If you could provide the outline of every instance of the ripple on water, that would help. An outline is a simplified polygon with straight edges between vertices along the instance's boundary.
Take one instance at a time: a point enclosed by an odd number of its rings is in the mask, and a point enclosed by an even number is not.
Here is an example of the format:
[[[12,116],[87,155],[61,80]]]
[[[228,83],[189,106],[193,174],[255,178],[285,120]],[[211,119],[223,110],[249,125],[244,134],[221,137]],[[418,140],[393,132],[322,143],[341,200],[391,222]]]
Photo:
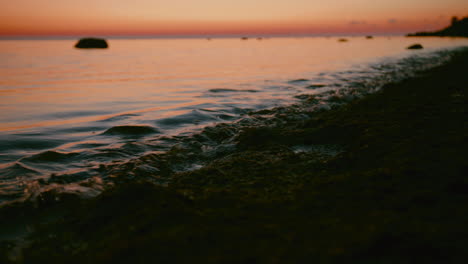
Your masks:
[[[52,162],[61,162],[66,161],[80,154],[78,153],[65,153],[57,151],[53,151],[51,150],[49,151],[41,152],[41,153],[27,157],[23,158],[22,161],[25,161],[33,163]]]
[[[251,89],[239,89],[221,88],[216,88],[214,89],[210,89],[209,92],[214,93],[243,93],[241,92],[250,93],[255,93],[260,92],[259,90]]]
[[[67,141],[59,139],[54,138],[39,136],[33,138],[21,135],[7,135],[7,138],[0,138],[0,147],[3,151],[12,150],[32,150],[49,149],[54,148],[61,145]]]
[[[304,88],[311,89],[316,89],[326,87],[326,85],[324,84],[311,84],[313,85],[309,85]]]
[[[141,142],[135,141],[133,142],[128,142],[123,145],[122,146],[119,150],[127,154],[134,155],[145,152],[149,150],[149,146],[148,145]]]
[[[86,132],[90,132],[101,131],[106,128],[103,126],[83,126],[79,127],[70,127],[58,129],[57,128],[56,132],[59,133],[70,135]]]
[[[132,117],[139,116],[138,114],[124,114],[120,115],[114,116],[100,121],[103,122],[111,122],[124,120],[128,119]]]
[[[288,83],[293,84],[299,84],[301,83],[308,82],[311,80],[302,78],[301,79],[297,79],[288,81]]]
[[[41,175],[41,172],[38,171],[20,162],[15,162],[15,163],[0,169],[0,175],[2,175],[1,179],[0,180],[6,180],[13,179],[20,176],[23,177],[32,177]]]
[[[163,127],[168,128],[174,128],[179,127],[183,125],[190,124],[199,124],[204,122],[215,121],[218,119],[210,113],[205,111],[193,110],[189,112],[181,115],[180,115],[162,119],[157,121],[157,124]]]

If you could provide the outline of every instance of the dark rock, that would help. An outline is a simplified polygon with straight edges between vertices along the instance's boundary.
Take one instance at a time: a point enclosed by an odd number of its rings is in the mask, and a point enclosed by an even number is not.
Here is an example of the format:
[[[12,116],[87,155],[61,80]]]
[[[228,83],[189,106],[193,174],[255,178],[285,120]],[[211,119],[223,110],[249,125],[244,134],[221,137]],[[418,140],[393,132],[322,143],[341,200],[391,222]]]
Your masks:
[[[366,39],[373,39],[373,36],[366,36]]]
[[[414,44],[408,47],[406,48],[409,49],[423,49],[423,46],[420,44]]]
[[[85,49],[92,48],[108,48],[108,45],[105,39],[91,38],[83,38],[82,40],[81,38],[75,46],[77,48],[81,48]]]
[[[348,39],[342,38],[337,41],[341,42],[348,42]]]

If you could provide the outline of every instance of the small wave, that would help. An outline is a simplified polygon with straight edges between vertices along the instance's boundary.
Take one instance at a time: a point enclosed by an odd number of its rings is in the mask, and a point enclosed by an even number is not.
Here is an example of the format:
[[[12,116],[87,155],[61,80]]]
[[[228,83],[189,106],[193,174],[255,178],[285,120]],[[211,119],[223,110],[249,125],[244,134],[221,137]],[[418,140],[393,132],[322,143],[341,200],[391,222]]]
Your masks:
[[[11,165],[4,168],[0,169],[0,175],[2,175],[1,181],[2,180],[4,180],[18,177],[19,176],[37,176],[42,174],[38,171],[33,169],[20,162],[15,162],[15,163]]]
[[[212,114],[204,113],[201,112],[197,110],[196,110],[191,111],[191,112],[173,117],[167,118],[157,121],[158,125],[171,128],[187,124],[198,124],[204,122],[212,121],[216,121],[217,120]]]
[[[107,114],[111,114],[109,112],[95,111],[71,111],[67,112],[59,112],[51,113],[50,116],[54,118],[68,118],[84,116],[95,116]]]
[[[244,92],[253,93],[260,92],[259,90],[249,89],[238,89],[220,88],[216,88],[214,89],[210,89],[209,92],[214,93],[227,93]]]
[[[136,155],[139,153],[143,153],[149,150],[149,145],[146,144],[141,142],[136,141],[134,142],[128,142],[122,145],[120,148],[116,149],[114,150],[116,150],[129,155],[132,156]]]
[[[61,145],[66,142],[64,140],[60,140],[47,137],[43,137],[39,136],[38,139],[32,139],[24,138],[23,135],[8,135],[8,138],[0,138],[0,149],[5,150],[3,151],[16,149],[25,150],[32,150],[49,149],[54,148]]]
[[[114,116],[100,121],[103,122],[108,122],[119,121],[127,119],[132,117],[139,116],[138,114],[124,114],[120,115]]]
[[[149,134],[160,133],[156,128],[149,126],[140,126],[128,125],[124,125],[122,126],[115,126],[111,128],[110,128],[103,133],[105,135],[142,135]]]
[[[292,86],[280,85],[274,85],[270,86],[264,87],[269,90],[282,91],[293,91],[297,90],[297,87]]]
[[[59,147],[62,149],[68,148],[72,149],[76,149],[80,150],[85,149],[90,149],[105,146],[109,144],[107,144],[102,142],[92,141],[84,141],[80,142],[73,142],[65,144]]]
[[[307,79],[300,78],[302,79],[297,79],[288,81],[288,83],[294,84],[307,82],[311,80]]]
[[[87,132],[92,132],[99,131],[105,128],[106,127],[98,126],[85,126],[81,127],[72,127],[60,129],[57,129],[58,134],[59,133],[68,134],[80,133]]]
[[[227,121],[231,121],[236,119],[237,118],[239,117],[237,115],[222,113],[220,114],[216,114],[215,116],[219,119]]]
[[[80,154],[76,153],[64,153],[56,151],[46,151],[35,155],[21,159],[28,162],[59,162],[67,160]]]
[[[215,110],[209,109],[203,109],[203,108],[198,110],[205,112],[212,113],[211,115],[212,115],[217,118],[222,120],[226,120],[229,121],[234,119],[238,117],[238,115],[233,113],[228,113],[224,111]]]
[[[313,85],[309,85],[304,88],[311,89],[316,89],[326,87],[326,85],[324,84],[311,84]]]

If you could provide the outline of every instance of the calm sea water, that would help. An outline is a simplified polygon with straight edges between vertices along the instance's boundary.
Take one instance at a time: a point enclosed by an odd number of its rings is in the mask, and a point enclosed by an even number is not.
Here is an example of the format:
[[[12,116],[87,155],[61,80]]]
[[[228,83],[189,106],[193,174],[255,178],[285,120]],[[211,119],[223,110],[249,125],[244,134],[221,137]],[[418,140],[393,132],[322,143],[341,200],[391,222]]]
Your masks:
[[[353,37],[347,42],[338,42],[336,38],[275,38],[242,40],[238,39],[111,39],[107,50],[81,50],[73,48],[75,40],[5,40],[0,42],[0,202],[34,197],[44,191],[52,189],[89,195],[95,195],[116,178],[131,178],[146,174],[162,174],[160,157],[169,150],[182,146],[198,146],[186,153],[188,162],[184,164],[163,164],[172,171],[191,169],[203,166],[203,160],[192,157],[228,146],[229,141],[219,142],[196,139],[195,135],[205,135],[216,123],[228,124],[233,137],[241,127],[267,121],[268,117],[256,117],[252,112],[276,107],[300,104],[310,94],[322,99],[307,111],[330,108],[330,94],[349,100],[376,90],[386,83],[406,77],[444,62],[451,56],[449,51],[468,44],[466,39],[382,37],[371,39]],[[425,45],[425,50],[411,51],[404,48],[416,42]]]

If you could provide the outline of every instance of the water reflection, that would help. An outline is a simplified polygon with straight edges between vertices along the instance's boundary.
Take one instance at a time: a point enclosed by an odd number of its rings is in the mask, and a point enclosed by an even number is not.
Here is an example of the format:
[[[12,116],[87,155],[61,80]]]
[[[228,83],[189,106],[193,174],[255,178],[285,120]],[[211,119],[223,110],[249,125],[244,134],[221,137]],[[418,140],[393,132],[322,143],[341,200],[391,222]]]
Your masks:
[[[116,174],[121,170],[116,166],[143,155],[164,152],[202,130],[206,132],[203,137],[199,136],[191,146],[202,150],[199,140],[212,140],[214,152],[220,143],[210,137],[232,137],[237,125],[219,126],[215,132],[203,127],[220,123],[236,121],[238,125],[254,125],[258,122],[281,122],[268,120],[274,113],[252,117],[246,114],[253,111],[305,101],[318,103],[306,111],[327,109],[338,100],[347,101],[375,90],[383,83],[410,75],[409,67],[414,70],[430,66],[440,60],[431,54],[442,47],[466,45],[468,40],[449,40],[437,38],[426,38],[422,41],[426,49],[415,54],[403,49],[415,39],[374,37],[372,41],[361,38],[352,38],[344,45],[331,38],[277,38],[266,41],[240,41],[236,39],[176,39],[110,40],[111,48],[107,50],[78,50],[73,48],[74,41],[63,40],[45,41],[0,41],[0,172],[6,188],[0,187],[0,196],[16,196],[34,180],[49,178],[51,173],[68,175],[61,180],[68,183]],[[421,60],[400,60],[417,55]],[[14,183],[24,185],[13,188]],[[221,147],[229,149],[229,144]]]

